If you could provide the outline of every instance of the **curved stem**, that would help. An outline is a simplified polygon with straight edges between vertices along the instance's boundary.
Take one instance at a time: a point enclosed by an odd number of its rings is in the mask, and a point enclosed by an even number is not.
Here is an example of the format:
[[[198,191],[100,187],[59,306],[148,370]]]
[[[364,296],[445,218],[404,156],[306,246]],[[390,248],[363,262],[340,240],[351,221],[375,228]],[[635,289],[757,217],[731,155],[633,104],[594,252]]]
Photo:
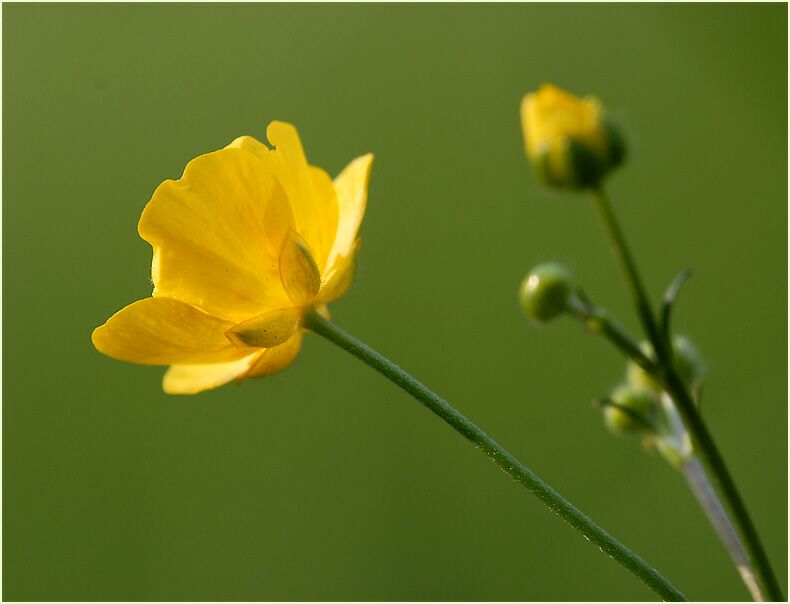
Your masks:
[[[305,327],[318,334],[345,350],[377,371],[415,398],[480,449],[503,470],[536,496],[546,505],[602,550],[640,579],[663,599],[671,601],[685,601],[684,596],[656,570],[620,543],[564,498],[472,422],[444,400],[388,359],[314,312],[309,310],[305,317]]]
[[[659,378],[674,401],[690,434],[693,446],[708,473],[715,488],[732,518],[756,571],[761,590],[772,601],[783,601],[782,593],[753,523],[727,467],[690,394],[674,367],[671,358],[671,352],[661,336],[648,299],[637,270],[635,262],[606,198],[602,190],[598,189],[592,191],[594,205],[609,239],[614,253],[624,273],[644,329],[656,352],[659,366]]]

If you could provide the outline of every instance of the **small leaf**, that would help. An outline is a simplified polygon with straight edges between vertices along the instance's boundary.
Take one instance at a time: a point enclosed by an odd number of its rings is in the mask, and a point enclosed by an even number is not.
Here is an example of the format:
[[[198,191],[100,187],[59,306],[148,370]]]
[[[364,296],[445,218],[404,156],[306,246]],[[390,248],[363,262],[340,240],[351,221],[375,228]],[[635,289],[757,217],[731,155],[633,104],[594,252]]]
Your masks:
[[[670,327],[671,313],[675,302],[680,290],[683,285],[693,274],[692,270],[687,269],[678,274],[673,280],[664,295],[661,308],[660,321],[660,331],[668,348],[671,352],[670,333]]]

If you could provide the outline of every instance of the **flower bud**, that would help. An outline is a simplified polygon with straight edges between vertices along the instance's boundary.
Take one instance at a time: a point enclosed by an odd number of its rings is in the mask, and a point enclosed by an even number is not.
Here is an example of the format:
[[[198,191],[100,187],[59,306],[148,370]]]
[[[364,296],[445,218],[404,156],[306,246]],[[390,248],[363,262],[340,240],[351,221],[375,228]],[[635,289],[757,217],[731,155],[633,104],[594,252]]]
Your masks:
[[[627,385],[618,388],[611,394],[611,400],[617,405],[607,405],[604,409],[604,416],[605,424],[611,432],[621,435],[632,435],[645,434],[652,431],[651,426],[654,420],[659,402],[659,397],[654,391]]]
[[[566,311],[569,299],[573,292],[573,275],[563,266],[554,262],[547,262],[534,267],[522,282],[519,292],[519,298],[521,306],[526,315],[532,319],[541,322],[547,321]]]
[[[545,84],[536,92],[525,95],[521,105],[521,116],[526,152],[539,179],[549,186],[561,188],[581,189],[597,186],[608,171],[622,162],[625,150],[622,138],[617,127],[606,114],[599,101],[593,97],[578,98],[550,84]]]
[[[690,339],[682,335],[675,335],[673,339],[673,360],[675,368],[685,385],[690,386],[704,375],[705,371],[704,363],[700,354]],[[628,361],[626,371],[627,382],[632,385],[659,391],[663,389],[657,380],[634,362]],[[652,345],[646,341],[642,341],[639,348],[651,358],[655,358]]]

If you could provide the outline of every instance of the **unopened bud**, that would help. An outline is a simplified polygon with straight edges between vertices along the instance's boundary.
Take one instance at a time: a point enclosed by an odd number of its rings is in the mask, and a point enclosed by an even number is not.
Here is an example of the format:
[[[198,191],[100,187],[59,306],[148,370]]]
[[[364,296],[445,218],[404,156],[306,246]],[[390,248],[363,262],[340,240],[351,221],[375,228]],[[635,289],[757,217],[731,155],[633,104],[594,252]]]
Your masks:
[[[616,404],[607,404],[604,409],[604,421],[611,432],[621,435],[633,435],[646,434],[652,432],[659,403],[659,397],[654,391],[627,385],[618,388],[611,394],[611,401]]]
[[[619,130],[595,97],[578,98],[550,84],[544,84],[537,92],[528,94],[524,97],[521,107],[521,116],[526,152],[539,179],[549,186],[564,188],[580,189],[598,186],[607,172],[623,162],[625,148]]]
[[[526,315],[536,321],[545,322],[567,311],[569,299],[573,292],[574,282],[572,274],[562,265],[552,262],[547,262],[534,267],[522,282],[519,292],[519,298],[521,306]]]
[[[703,377],[705,370],[704,363],[700,354],[690,339],[682,335],[675,335],[673,339],[673,361],[675,369],[686,386],[693,386],[696,381]],[[628,361],[626,371],[627,382],[632,385],[659,391],[663,388],[655,377],[651,375],[633,361]],[[644,341],[640,344],[640,348],[650,359],[655,359],[653,348],[649,342]]]

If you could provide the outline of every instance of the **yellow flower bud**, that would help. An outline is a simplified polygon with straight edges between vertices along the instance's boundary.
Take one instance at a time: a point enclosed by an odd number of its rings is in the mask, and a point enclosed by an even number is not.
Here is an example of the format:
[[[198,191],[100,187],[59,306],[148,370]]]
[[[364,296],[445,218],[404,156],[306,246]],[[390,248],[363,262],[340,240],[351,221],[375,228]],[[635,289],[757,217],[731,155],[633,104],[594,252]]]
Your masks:
[[[604,421],[611,432],[622,435],[643,434],[651,432],[651,425],[654,421],[659,401],[658,395],[652,391],[631,386],[621,386],[612,393],[611,399],[616,405],[607,405],[604,410]]]
[[[624,155],[624,146],[618,130],[608,117],[599,101],[593,97],[578,98],[550,84],[545,84],[536,92],[525,95],[521,105],[521,115],[526,153],[539,179],[549,186],[578,189],[597,186],[608,171],[621,163]]]
[[[570,272],[562,265],[552,262],[547,262],[534,267],[524,279],[519,290],[519,299],[523,310],[527,316],[534,320],[541,322],[547,321],[566,311],[568,306],[568,301],[573,292],[573,278]]]

